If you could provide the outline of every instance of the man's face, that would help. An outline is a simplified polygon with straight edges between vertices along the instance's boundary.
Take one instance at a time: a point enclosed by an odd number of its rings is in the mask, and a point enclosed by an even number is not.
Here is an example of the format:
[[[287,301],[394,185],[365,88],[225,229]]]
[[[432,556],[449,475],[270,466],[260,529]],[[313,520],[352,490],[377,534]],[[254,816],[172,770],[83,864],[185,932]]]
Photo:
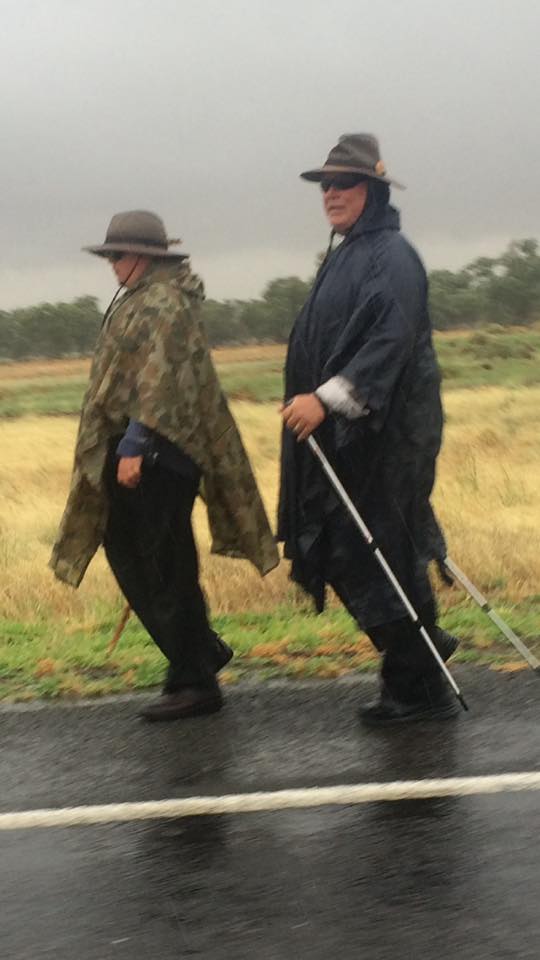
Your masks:
[[[368,181],[353,174],[343,174],[329,176],[321,181],[321,188],[323,192],[323,200],[325,212],[332,227],[338,234],[344,234],[348,232],[363,212],[367,201],[368,187]]]
[[[119,285],[124,285],[129,288],[136,284],[148,266],[149,258],[139,254],[127,253],[118,253],[108,257],[117,279]]]

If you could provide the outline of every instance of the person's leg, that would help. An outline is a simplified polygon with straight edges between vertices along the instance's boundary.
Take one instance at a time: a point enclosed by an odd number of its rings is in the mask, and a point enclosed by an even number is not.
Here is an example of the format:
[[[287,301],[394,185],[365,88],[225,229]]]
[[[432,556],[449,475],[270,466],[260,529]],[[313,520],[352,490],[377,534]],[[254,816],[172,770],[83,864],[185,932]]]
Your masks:
[[[437,699],[439,691],[446,690],[447,682],[431,651],[417,628],[407,616],[399,620],[368,628],[368,635],[383,653],[383,661],[381,675],[384,690],[397,700],[410,703],[431,702]],[[422,606],[417,611],[421,621],[443,660],[448,660],[458,645],[458,640],[437,626],[437,613],[434,598],[429,603]]]
[[[155,467],[146,471],[139,486],[133,490],[120,487],[111,476],[115,463],[109,469],[108,481],[110,508],[108,524],[104,543],[107,557],[121,589],[132,608],[169,661],[169,666],[164,693],[173,694],[185,690],[205,690],[215,698],[220,694],[214,675],[230,657],[230,653],[211,629],[208,620],[206,605],[199,583],[198,558],[191,525],[191,515],[196,489],[195,484],[163,468]]]
[[[378,701],[361,712],[362,719],[367,723],[380,724],[419,719],[445,719],[455,715],[458,711],[454,696],[439,666],[427,644],[412,621],[407,617],[368,629],[368,635],[383,653],[381,672],[381,693]],[[436,605],[432,602],[417,610],[422,623],[444,661],[450,657],[457,647],[457,640],[436,626]]]
[[[381,679],[381,693],[378,701],[360,713],[365,722],[383,723],[417,719],[422,717],[445,718],[456,712],[453,696],[440,668],[424,640],[408,616],[367,627],[360,619],[359,626],[365,631],[376,648],[382,654]],[[436,607],[433,597],[429,602],[419,607],[417,612],[442,658],[446,661],[456,649],[457,640],[436,626]],[[342,577],[341,581],[333,581],[332,586],[348,611],[358,622],[358,611],[361,607],[352,577]]]

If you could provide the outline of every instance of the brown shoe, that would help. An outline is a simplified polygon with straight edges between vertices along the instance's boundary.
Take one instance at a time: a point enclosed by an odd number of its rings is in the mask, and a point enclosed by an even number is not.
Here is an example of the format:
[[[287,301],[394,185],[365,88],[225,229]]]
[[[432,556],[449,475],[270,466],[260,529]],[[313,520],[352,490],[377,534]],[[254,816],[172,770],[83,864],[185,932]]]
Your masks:
[[[139,715],[148,721],[170,721],[218,712],[223,707],[223,698],[217,682],[215,686],[209,689],[201,687],[186,687],[172,693],[164,693],[157,699],[141,709]]]

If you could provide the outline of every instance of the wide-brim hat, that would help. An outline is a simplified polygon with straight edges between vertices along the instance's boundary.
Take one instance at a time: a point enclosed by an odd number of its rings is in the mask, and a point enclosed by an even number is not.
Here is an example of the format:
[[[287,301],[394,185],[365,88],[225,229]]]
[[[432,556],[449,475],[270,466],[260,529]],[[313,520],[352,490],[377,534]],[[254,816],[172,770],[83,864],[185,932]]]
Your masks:
[[[82,249],[98,256],[106,257],[111,253],[131,253],[160,258],[186,259],[188,254],[169,249],[171,245],[182,241],[168,239],[163,220],[153,212],[137,210],[119,213],[113,216],[108,227],[104,243],[98,245],[86,246]]]
[[[386,167],[380,155],[379,144],[377,138],[370,134],[347,134],[340,137],[337,145],[331,149],[326,161],[322,166],[304,172],[300,174],[303,179],[314,182],[319,182],[333,174],[350,173],[361,175],[396,187],[400,189],[405,189],[404,185],[390,178],[387,174]]]

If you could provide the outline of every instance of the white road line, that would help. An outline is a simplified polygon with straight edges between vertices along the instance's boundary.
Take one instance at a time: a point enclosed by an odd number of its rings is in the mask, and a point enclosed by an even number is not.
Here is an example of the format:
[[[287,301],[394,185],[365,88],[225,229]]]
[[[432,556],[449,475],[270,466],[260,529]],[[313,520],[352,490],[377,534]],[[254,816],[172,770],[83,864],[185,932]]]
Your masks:
[[[42,827],[64,827],[206,815],[235,814],[309,808],[330,805],[350,805],[386,801],[414,800],[432,798],[540,790],[540,771],[486,776],[403,781],[298,789],[219,796],[204,796],[146,802],[136,802],[0,813],[0,830],[12,830]]]

